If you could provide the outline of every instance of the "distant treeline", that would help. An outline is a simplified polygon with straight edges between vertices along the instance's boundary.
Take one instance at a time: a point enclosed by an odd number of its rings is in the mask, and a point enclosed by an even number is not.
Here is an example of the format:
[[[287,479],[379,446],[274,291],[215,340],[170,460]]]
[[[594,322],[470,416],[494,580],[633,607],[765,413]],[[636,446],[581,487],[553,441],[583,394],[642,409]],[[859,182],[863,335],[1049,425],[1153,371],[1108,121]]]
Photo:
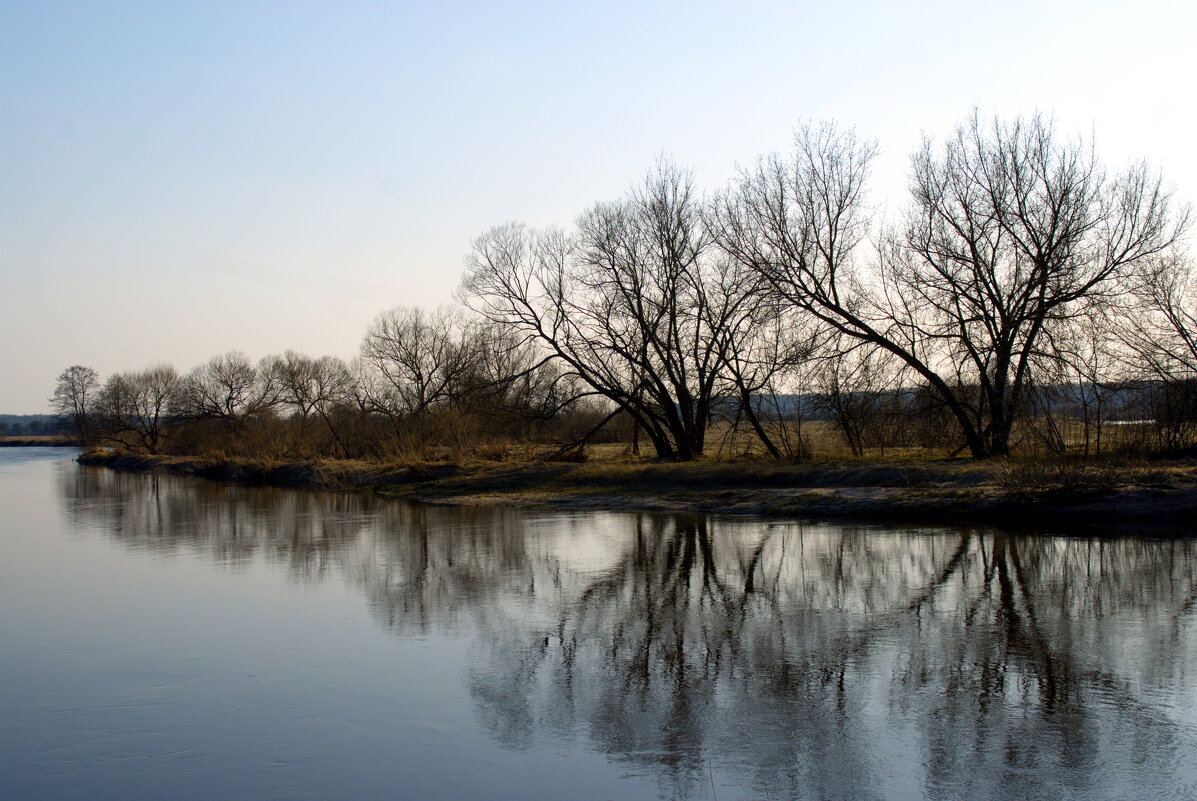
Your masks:
[[[53,404],[86,442],[105,441],[154,452],[377,458],[504,454],[512,449],[575,455],[590,441],[619,439],[635,453],[642,439],[659,459],[692,459],[717,449],[799,459],[810,454],[815,430],[831,429],[851,454],[902,448],[986,457],[1018,451],[1181,451],[1197,442],[1197,278],[1184,246],[1191,213],[1143,163],[1108,171],[1085,142],[1058,135],[1050,119],[983,120],[974,113],[940,144],[929,140],[911,157],[909,200],[893,219],[883,219],[868,205],[867,184],[877,145],[830,124],[800,128],[791,153],[760,158],[721,190],[702,195],[688,172],[662,158],[624,197],[588,208],[569,229],[534,230],[514,222],[485,231],[472,245],[456,309],[393,308],[372,322],[354,361],[289,352],[254,363],[239,353],[224,354],[184,374],[166,365],[101,378],[87,367],[70,367],[60,378]]]
[[[50,415],[0,415],[0,437],[45,436],[71,435],[73,433],[69,422],[58,416]]]

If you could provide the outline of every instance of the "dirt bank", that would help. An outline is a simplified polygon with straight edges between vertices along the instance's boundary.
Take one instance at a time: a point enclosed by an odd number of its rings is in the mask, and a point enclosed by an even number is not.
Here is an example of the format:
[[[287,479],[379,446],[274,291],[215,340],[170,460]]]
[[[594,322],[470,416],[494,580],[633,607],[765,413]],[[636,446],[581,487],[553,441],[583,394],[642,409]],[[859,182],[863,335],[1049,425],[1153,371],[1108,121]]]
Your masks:
[[[388,465],[357,462],[275,462],[229,459],[219,460],[90,452],[78,458],[81,463],[127,471],[155,471],[249,484],[328,490],[366,491],[421,502],[565,509],[687,511],[826,519],[881,521],[1087,525],[1131,533],[1151,525],[1197,530],[1197,466],[1187,463],[1104,472],[1099,485],[1074,478],[1053,479],[1034,472],[1023,485],[1007,465],[959,460],[934,462],[781,464],[769,462],[726,462],[679,464],[511,464],[505,463]]]

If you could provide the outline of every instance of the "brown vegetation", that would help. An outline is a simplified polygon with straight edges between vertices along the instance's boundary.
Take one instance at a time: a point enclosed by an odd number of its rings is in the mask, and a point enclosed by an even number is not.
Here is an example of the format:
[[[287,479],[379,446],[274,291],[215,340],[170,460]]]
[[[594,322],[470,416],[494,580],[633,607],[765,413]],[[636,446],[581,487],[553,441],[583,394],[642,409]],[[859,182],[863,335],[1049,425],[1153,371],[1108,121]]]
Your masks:
[[[893,460],[889,462],[821,461],[796,464],[765,460],[630,463],[621,458],[581,463],[555,462],[463,462],[389,463],[336,460],[281,461],[254,459],[207,459],[129,454],[109,450],[84,453],[81,463],[132,471],[155,470],[249,484],[372,492],[423,502],[575,509],[690,511],[812,518],[846,517],[882,521],[956,521],[989,524],[1002,523],[1115,526],[1122,522],[1176,526],[1189,531],[1197,515],[1197,466],[1192,463],[1095,465],[1068,461]]]
[[[0,437],[0,447],[18,447],[75,446],[79,445],[79,440],[71,437],[55,435],[37,435],[33,436],[6,436]]]

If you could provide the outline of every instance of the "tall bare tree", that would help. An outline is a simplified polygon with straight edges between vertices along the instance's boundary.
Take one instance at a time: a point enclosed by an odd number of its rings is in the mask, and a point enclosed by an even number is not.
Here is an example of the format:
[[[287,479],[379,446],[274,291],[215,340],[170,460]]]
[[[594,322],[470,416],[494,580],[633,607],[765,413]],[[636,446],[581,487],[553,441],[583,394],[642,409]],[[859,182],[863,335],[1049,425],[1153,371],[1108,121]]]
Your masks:
[[[941,148],[928,139],[912,159],[912,199],[903,224],[883,237],[873,271],[860,271],[855,251],[866,235],[865,186],[876,147],[830,125],[801,129],[791,158],[769,157],[744,173],[718,205],[716,234],[729,253],[761,272],[780,296],[841,334],[881,347],[902,360],[952,413],[968,450],[977,458],[1007,453],[1014,421],[1023,408],[1034,360],[1059,323],[1082,313],[1087,302],[1119,290],[1135,272],[1177,240],[1188,224],[1187,211],[1176,213],[1160,178],[1139,164],[1111,177],[1084,142],[1063,140],[1044,117],[985,123],[974,113]]]
[[[591,389],[627,412],[643,429],[661,458],[691,459],[702,454],[723,367],[721,327],[736,318],[747,297],[722,295],[713,271],[711,244],[691,175],[663,160],[623,200],[595,205],[580,217],[573,235],[554,230],[534,232],[515,224],[494,228],[475,241],[462,293],[467,304],[490,320],[529,336]]]

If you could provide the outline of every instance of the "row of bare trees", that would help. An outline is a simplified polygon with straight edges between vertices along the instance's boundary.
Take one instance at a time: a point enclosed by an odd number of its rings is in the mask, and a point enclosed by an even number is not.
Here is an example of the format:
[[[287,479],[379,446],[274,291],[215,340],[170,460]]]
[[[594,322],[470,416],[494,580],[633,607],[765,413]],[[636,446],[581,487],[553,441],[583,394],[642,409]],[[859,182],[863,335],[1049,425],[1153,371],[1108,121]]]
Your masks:
[[[535,231],[514,223],[491,229],[475,241],[462,293],[466,304],[484,317],[528,336],[592,391],[623,409],[643,427],[661,457],[688,459],[703,453],[705,435],[719,404],[733,402],[771,454],[782,452],[753,399],[775,397],[780,379],[815,362],[823,363],[824,396],[836,409],[884,403],[876,388],[879,381],[917,393],[946,415],[960,448],[979,458],[1009,453],[1019,423],[1031,417],[1039,388],[1071,384],[1090,390],[1138,379],[1191,387],[1194,371],[1193,271],[1179,250],[1190,216],[1144,163],[1109,171],[1082,140],[1062,138],[1047,117],[987,122],[974,113],[942,144],[928,139],[911,159],[910,199],[896,220],[878,224],[866,201],[869,172],[878,147],[830,124],[804,127],[797,133],[792,154],[763,157],[722,190],[700,198],[689,174],[662,160],[622,201],[598,204],[581,215],[572,229]],[[860,443],[847,415],[839,415],[846,440]]]
[[[313,357],[291,351],[254,362],[238,351],[219,355],[183,374],[168,364],[114,374],[102,383],[93,369],[76,365],[62,372],[51,404],[72,422],[81,441],[117,443],[156,454],[168,447],[175,452],[215,451],[253,455],[365,457],[424,454],[450,440],[484,443],[494,438],[525,439],[546,426],[561,425],[563,409],[585,418],[568,376],[546,363],[527,342],[511,338],[491,325],[469,321],[460,310],[397,307],[381,313],[368,328],[358,358],[350,362],[331,356]]]
[[[867,189],[877,145],[828,123],[800,128],[791,153],[761,158],[720,191],[700,195],[691,174],[663,158],[623,198],[591,206],[568,228],[536,230],[515,222],[492,228],[474,241],[459,295],[464,308],[392,308],[373,321],[353,362],[289,352],[253,363],[237,352],[219,356],[181,376],[168,366],[115,375],[104,382],[83,366],[64,371],[52,402],[84,439],[111,438],[155,452],[169,434],[179,450],[219,441],[229,448],[366,457],[478,440],[479,430],[527,440],[557,425],[562,438],[583,442],[592,432],[577,421],[630,423],[633,442],[646,438],[659,458],[691,460],[710,450],[712,430],[776,457],[797,458],[809,452],[802,422],[814,418],[832,422],[851,452],[918,445],[989,458],[1028,442],[1055,451],[1103,452],[1113,423],[1150,423],[1157,446],[1183,449],[1197,437],[1197,294],[1192,266],[1182,249],[1190,215],[1145,163],[1107,170],[1087,143],[1059,135],[1050,119],[984,120],[974,112],[943,143],[927,139],[911,159],[910,197],[894,218],[882,220],[869,205]]]

